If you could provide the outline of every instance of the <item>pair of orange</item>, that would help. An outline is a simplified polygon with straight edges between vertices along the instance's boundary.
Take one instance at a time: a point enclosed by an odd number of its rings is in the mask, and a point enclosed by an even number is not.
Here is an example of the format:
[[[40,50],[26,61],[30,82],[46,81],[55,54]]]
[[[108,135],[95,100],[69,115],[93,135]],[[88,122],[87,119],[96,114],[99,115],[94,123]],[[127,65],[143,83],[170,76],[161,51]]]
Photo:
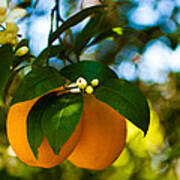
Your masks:
[[[27,117],[32,107],[37,101],[40,97],[27,101],[18,103],[12,106],[9,111],[7,121],[7,132],[9,141],[13,149],[18,157],[25,163],[29,165],[34,166],[48,168],[55,166],[67,159],[72,163],[77,166],[83,168],[98,170],[105,168],[112,164],[118,157],[123,149],[125,145],[126,135],[126,123],[125,118],[109,106],[106,104],[96,99],[93,95],[83,94],[84,104],[82,116],[80,121],[75,130],[71,136],[61,149],[58,155],[54,154],[45,136],[38,150],[38,159],[36,159],[30,147],[27,136]],[[58,89],[54,89],[53,91],[61,90],[65,87],[61,87]]]

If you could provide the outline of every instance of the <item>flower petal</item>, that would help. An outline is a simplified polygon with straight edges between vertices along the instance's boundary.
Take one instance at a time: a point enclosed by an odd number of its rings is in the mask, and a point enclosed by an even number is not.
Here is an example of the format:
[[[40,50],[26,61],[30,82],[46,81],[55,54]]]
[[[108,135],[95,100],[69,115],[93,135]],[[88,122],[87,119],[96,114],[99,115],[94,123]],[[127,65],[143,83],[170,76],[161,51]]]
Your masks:
[[[15,20],[13,19],[20,18],[26,15],[26,10],[22,8],[15,8],[11,10],[9,14],[8,14],[6,18],[6,22],[12,22]]]
[[[7,32],[11,32],[16,34],[18,31],[19,30],[17,25],[13,22],[7,22],[6,25],[6,30]]]

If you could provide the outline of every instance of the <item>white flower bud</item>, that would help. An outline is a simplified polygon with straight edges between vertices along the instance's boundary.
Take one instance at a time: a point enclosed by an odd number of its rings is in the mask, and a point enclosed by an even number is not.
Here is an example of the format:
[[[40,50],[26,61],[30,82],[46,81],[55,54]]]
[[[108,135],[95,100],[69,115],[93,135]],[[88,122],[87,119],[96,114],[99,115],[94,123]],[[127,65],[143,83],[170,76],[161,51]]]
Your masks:
[[[70,89],[70,92],[74,94],[76,94],[81,93],[81,92],[80,88],[73,88],[75,89]]]
[[[85,89],[87,85],[87,83],[86,79],[82,78],[84,77],[79,77],[76,82],[76,85],[81,89]]]
[[[72,83],[66,86],[69,88],[73,88],[77,87],[77,84],[76,83]]]

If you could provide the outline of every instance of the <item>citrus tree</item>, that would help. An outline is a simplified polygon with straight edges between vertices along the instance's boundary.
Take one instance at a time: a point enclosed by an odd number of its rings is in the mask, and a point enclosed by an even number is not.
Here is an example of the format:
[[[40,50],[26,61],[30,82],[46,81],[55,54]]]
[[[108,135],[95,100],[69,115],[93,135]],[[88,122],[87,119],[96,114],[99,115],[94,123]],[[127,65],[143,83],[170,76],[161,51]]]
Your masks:
[[[17,18],[25,19],[31,16],[32,12],[26,13],[25,9],[33,5],[32,1],[22,1],[16,6],[12,7],[6,0],[0,0],[0,21],[1,25],[0,38],[0,96],[1,118],[2,124],[6,124],[6,134],[10,145],[18,158],[27,165],[45,168],[51,168],[62,163],[67,159],[74,165],[81,168],[93,170],[102,170],[110,166],[121,154],[127,143],[127,123],[131,123],[142,132],[145,138],[148,131],[150,120],[150,108],[151,104],[139,88],[137,83],[132,83],[118,77],[118,75],[112,67],[115,62],[116,55],[126,46],[130,44],[137,47],[138,53],[132,60],[136,65],[145,47],[145,44],[151,40],[165,35],[159,27],[152,27],[145,30],[138,30],[128,26],[128,21],[126,13],[135,5],[130,1],[94,1],[90,7],[86,1],[81,2],[81,8],[78,12],[74,12],[63,19],[60,13],[60,1],[56,0],[55,5],[51,12],[51,26],[48,38],[47,47],[42,50],[38,55],[33,54],[29,45],[29,41],[23,37],[18,32],[18,27]],[[111,52],[107,49],[110,45],[104,48],[100,44],[108,39],[112,39],[116,46]],[[98,47],[96,53],[103,51],[100,56],[93,57],[86,56],[86,52],[94,46]],[[51,62],[51,58],[55,58],[56,62],[61,62],[61,67],[53,66]],[[176,46],[178,42],[173,39],[174,34],[169,34],[168,38],[173,41],[172,46]],[[80,27],[77,31],[73,30],[76,26]],[[38,1],[33,6],[34,10],[38,3]],[[150,32],[154,35],[149,36]]]

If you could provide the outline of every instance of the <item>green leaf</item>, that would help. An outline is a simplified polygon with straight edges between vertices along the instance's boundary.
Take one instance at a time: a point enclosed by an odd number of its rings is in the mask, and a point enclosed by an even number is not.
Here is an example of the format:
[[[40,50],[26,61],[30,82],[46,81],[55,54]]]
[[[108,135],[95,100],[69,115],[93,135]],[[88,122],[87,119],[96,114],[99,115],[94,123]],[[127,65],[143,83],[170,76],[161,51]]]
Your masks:
[[[67,141],[71,136],[80,121],[83,109],[83,96],[81,95],[65,94],[58,97],[56,91],[40,98],[34,105],[29,113],[27,120],[27,124],[28,140],[30,144],[32,150],[36,158],[38,158],[38,149],[42,143],[43,137],[46,137],[51,147],[55,154],[59,154],[61,148]]]
[[[1,47],[0,48],[0,105],[3,104],[4,87],[5,87],[6,82],[11,71],[10,70],[10,66],[12,65],[13,61],[13,56],[12,47],[8,45],[6,45]]]
[[[83,97],[82,95],[78,95],[66,94],[67,95],[63,95],[59,96],[59,98],[55,97],[52,99],[44,111],[44,112],[41,117],[41,126],[43,130],[43,132],[47,139],[55,154],[59,153],[62,147],[70,137],[74,131],[80,121],[83,109]]]
[[[100,81],[101,84],[104,80],[111,78],[117,78],[117,75],[107,66],[98,62],[94,61],[82,61],[82,62],[71,65],[64,68],[59,72],[65,77],[73,82],[75,82],[76,81],[78,77],[82,77],[86,78],[87,82],[90,83],[92,79],[98,78]]]
[[[57,93],[51,93],[47,95],[40,98],[34,105],[31,109],[28,115],[27,120],[27,135],[30,146],[32,150],[32,151],[37,159],[38,159],[38,149],[40,146],[42,142],[44,136],[43,133],[41,126],[41,118],[45,110],[48,105],[49,102],[51,101],[52,97],[57,97],[56,94]]]
[[[108,31],[102,32],[103,33],[98,34],[90,44],[88,44],[88,47],[92,46],[108,38],[116,38],[120,36],[115,32],[114,32],[111,30]]]
[[[89,41],[90,41],[92,37],[100,31],[100,26],[102,21],[104,17],[104,13],[99,13],[92,18],[90,20],[86,26],[84,28],[77,36],[76,40],[75,41],[74,47],[74,51],[78,57],[81,53],[81,52]]]
[[[32,99],[42,95],[51,90],[61,86],[65,84],[65,80],[64,79],[59,73],[57,70],[51,67],[43,67],[39,68],[34,68],[31,72],[26,75],[20,85],[17,89],[14,95],[14,97],[12,101],[12,104]]]
[[[94,94],[97,99],[104,102],[110,106],[114,109],[133,123],[138,127],[143,130],[146,135],[148,129],[150,118],[150,113],[147,101],[145,97],[137,87],[123,80],[112,79],[108,81],[107,81],[101,86],[100,86],[96,89]]]
[[[53,33],[52,34],[50,38],[50,44],[51,44],[65,31],[71,27],[79,23],[89,16],[91,15],[99,12],[106,7],[108,6],[102,5],[97,5],[99,6],[95,6],[88,8],[87,8],[83,10],[71,17],[66,21]]]
[[[57,56],[57,55],[65,52],[67,48],[66,46],[62,45],[55,45],[53,46],[47,47],[47,48],[43,50],[37,58],[33,65],[42,65],[46,62],[48,58]]]

